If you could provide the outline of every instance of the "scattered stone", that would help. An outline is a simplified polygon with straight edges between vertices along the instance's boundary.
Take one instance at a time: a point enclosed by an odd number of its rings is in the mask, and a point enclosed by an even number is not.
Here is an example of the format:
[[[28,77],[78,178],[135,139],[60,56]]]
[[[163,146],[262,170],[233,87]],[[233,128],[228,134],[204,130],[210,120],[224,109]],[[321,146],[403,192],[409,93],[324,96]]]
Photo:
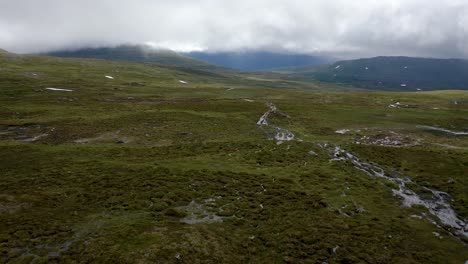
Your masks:
[[[423,217],[419,215],[410,215],[411,218],[422,219],[423,219]]]
[[[388,134],[381,134],[365,136],[355,139],[354,144],[375,145],[384,146],[399,147],[404,147],[415,146],[420,144],[420,139],[414,139],[408,136],[402,135],[392,131]]]
[[[435,235],[434,236],[440,239],[444,238],[439,234],[441,233],[435,232],[431,232]]]

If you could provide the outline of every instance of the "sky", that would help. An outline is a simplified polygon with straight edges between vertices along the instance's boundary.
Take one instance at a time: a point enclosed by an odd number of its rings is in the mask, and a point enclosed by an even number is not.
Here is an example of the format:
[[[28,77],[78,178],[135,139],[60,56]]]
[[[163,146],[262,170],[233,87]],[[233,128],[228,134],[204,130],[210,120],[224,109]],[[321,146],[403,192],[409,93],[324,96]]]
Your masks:
[[[4,0],[0,0],[0,48],[16,53],[30,53],[87,47],[113,46],[123,44],[149,44],[155,47],[171,49],[177,51],[205,51],[209,52],[262,50],[275,52],[323,55],[338,57],[362,57],[382,55],[399,55],[410,56],[468,58],[468,0],[250,0],[223,1],[219,0]]]

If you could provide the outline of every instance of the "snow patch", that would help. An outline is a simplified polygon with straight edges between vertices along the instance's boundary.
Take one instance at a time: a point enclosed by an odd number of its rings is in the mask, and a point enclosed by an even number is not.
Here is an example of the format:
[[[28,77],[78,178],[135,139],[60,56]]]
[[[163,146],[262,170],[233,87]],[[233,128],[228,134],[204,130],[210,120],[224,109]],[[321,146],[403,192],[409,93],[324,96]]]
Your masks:
[[[105,78],[112,79],[114,79],[114,77],[106,75]]]
[[[347,134],[345,133],[352,131],[349,129],[343,129],[335,131],[335,133],[340,134]]]
[[[398,102],[388,105],[389,108],[405,108],[409,107],[409,105],[405,105],[400,103],[401,102]]]
[[[46,90],[57,91],[62,91],[71,92],[74,91],[70,89],[56,88],[45,88]]]

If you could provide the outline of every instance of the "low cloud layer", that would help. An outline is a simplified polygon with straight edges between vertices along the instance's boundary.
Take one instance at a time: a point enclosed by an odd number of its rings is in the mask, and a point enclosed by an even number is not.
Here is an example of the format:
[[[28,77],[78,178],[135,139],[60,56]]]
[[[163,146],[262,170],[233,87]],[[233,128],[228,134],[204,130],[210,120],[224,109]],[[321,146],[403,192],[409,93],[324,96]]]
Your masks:
[[[6,0],[0,2],[0,48],[14,52],[27,53],[112,45],[150,43],[155,46],[181,51],[229,51],[260,50],[329,55],[339,57],[356,57],[380,55],[399,55],[441,57],[468,57],[468,0],[364,0],[360,1],[338,0],[246,0],[229,1],[209,0],[137,0],[133,1],[113,0]]]

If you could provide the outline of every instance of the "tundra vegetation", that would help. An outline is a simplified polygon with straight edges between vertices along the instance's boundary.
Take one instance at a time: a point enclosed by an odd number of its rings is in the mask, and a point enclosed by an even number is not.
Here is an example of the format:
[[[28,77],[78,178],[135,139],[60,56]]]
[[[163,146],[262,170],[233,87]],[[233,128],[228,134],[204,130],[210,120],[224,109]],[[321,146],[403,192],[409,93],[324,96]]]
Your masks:
[[[411,180],[406,187],[423,198],[432,199],[428,189],[446,192],[448,202],[465,226],[468,216],[468,136],[446,132],[468,132],[468,95],[465,91],[401,92],[376,92],[353,89],[314,81],[300,82],[283,75],[221,71],[212,72],[173,66],[84,59],[64,59],[18,55],[2,52],[0,59],[0,262],[7,263],[371,263],[464,263],[468,258],[466,230],[448,226],[422,205],[403,207],[402,199],[393,192],[398,187],[393,181],[371,176],[348,159],[334,160],[330,152],[331,146],[339,146],[368,164],[377,164],[391,177]],[[292,133],[294,137],[275,138],[276,128]],[[269,111],[267,125],[257,124],[259,118]],[[388,107],[397,102],[406,107]]]

